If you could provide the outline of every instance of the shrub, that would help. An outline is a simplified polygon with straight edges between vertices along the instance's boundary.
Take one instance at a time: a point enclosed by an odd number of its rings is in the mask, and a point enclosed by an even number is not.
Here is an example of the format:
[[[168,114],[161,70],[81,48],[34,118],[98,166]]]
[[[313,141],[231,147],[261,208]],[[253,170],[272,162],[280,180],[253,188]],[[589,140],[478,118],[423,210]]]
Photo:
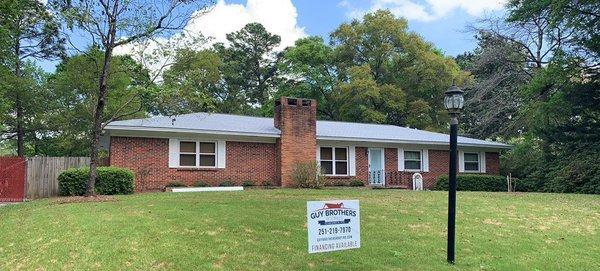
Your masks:
[[[311,162],[307,163],[296,163],[290,175],[291,178],[295,186],[301,188],[322,188],[324,184],[324,178],[320,171],[318,166],[316,162]]]
[[[207,186],[206,183],[205,183],[202,181],[196,181],[193,185],[193,187],[205,187]]]
[[[165,184],[165,187],[171,187],[169,188],[178,187],[186,187],[188,186],[183,183],[184,182],[177,181],[173,181],[169,182],[166,186]]]
[[[349,184],[349,186],[354,187],[361,187],[365,185],[363,181],[358,179],[352,179]]]
[[[247,180],[243,182],[242,185],[242,186],[247,187],[251,187],[255,185],[253,181],[249,180]]]
[[[235,185],[232,181],[228,180],[226,180],[222,182],[219,185],[219,186],[224,187],[228,187],[235,186]]]
[[[333,186],[340,186],[340,187],[348,185],[346,184],[348,183],[344,180],[334,180],[332,183]]]
[[[491,175],[464,174],[466,175],[457,175],[457,190],[464,191],[507,191],[507,184],[506,177],[503,176]],[[448,184],[449,182],[448,175],[441,175],[438,179],[435,190],[448,190]],[[519,184],[520,180],[513,177],[513,183]]]
[[[101,195],[132,194],[134,190],[134,175],[132,171],[124,168],[110,167],[98,167],[97,172],[97,176],[95,186],[95,193]],[[58,178],[59,186],[59,195],[64,196],[80,196],[85,194],[85,190],[88,178],[89,178],[89,168],[73,168],[61,172]]]
[[[274,186],[273,182],[270,180],[266,180],[262,182],[262,186],[265,188],[273,188]]]

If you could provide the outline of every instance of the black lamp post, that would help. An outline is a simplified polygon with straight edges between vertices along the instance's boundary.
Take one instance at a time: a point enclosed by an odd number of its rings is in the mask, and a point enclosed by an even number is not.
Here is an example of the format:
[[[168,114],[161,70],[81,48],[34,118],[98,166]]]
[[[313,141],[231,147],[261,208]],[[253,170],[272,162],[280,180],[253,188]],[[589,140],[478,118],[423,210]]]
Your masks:
[[[449,190],[448,213],[448,228],[447,251],[447,262],[454,264],[455,260],[455,222],[456,200],[456,188],[457,164],[457,140],[458,116],[464,105],[463,91],[458,88],[453,81],[452,86],[445,92],[444,105],[448,111],[451,119],[450,128],[450,150],[449,173]]]

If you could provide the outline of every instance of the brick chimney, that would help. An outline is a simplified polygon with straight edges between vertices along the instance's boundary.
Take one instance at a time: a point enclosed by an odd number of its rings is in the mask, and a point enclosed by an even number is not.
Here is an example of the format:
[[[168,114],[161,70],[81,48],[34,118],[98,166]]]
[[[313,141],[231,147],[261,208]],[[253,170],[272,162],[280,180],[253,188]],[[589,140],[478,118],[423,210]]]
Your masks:
[[[280,100],[275,102],[274,119],[274,126],[281,130],[281,137],[277,140],[278,154],[278,170],[281,180],[282,187],[290,187],[294,185],[290,175],[296,163],[302,163],[315,162],[316,158],[316,101],[308,99],[281,97]]]

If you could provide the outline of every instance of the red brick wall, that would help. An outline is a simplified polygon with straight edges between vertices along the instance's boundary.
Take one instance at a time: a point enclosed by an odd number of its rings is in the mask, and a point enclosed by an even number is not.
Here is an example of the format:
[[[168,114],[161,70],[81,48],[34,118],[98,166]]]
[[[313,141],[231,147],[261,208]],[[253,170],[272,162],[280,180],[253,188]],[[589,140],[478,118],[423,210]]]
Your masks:
[[[190,186],[199,180],[210,186],[218,186],[223,180],[230,180],[239,185],[246,181],[251,181],[260,186],[267,180],[274,185],[280,185],[275,166],[277,153],[275,143],[254,143],[227,141],[226,146],[226,168],[220,169],[176,169],[168,167],[168,139],[157,138],[111,137],[110,150],[110,165],[129,168],[134,171],[136,178],[136,190],[141,191],[162,189],[168,183],[174,181],[182,182]]]
[[[423,175],[424,189],[433,189],[437,182],[437,178],[441,175],[448,174],[449,151],[445,150],[433,150],[428,150],[429,166],[429,172],[419,172]],[[348,177],[327,177],[327,184],[333,184],[337,182],[347,182],[351,179],[361,179],[368,185],[368,156],[367,152],[368,148],[364,147],[356,147],[356,176]],[[396,148],[385,148],[385,171],[388,173],[393,172],[397,172],[398,166],[398,152]],[[499,153],[486,152],[486,174],[499,174]],[[402,177],[403,182],[406,184],[412,184],[412,176],[413,172],[406,172]]]
[[[499,175],[500,172],[499,167],[499,153],[495,152],[494,153],[490,152],[486,152],[485,156],[486,164],[486,173],[488,174],[495,175]]]
[[[277,151],[278,149],[277,163],[278,167],[277,172],[280,172],[282,186],[287,187],[293,186],[293,182],[290,175],[297,163],[306,163],[315,162],[316,158],[316,100],[296,99],[282,97],[275,109],[274,125],[281,130],[281,136],[277,141]],[[293,105],[288,104],[290,100],[295,100],[297,104]],[[303,101],[310,102],[310,105],[304,105]]]

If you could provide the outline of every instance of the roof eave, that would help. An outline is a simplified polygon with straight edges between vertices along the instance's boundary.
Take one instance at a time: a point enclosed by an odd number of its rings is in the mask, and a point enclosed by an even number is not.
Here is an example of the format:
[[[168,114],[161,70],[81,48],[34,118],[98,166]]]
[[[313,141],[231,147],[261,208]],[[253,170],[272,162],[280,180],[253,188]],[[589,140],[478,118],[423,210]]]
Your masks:
[[[143,132],[147,131],[158,132],[190,133],[208,134],[225,135],[253,136],[262,137],[279,138],[281,134],[275,133],[266,133],[248,132],[230,131],[216,130],[200,129],[178,128],[151,127],[133,126],[109,125],[104,128],[104,130],[133,131],[138,131]]]
[[[414,140],[399,140],[387,139],[367,138],[345,137],[319,136],[317,136],[317,140],[326,140],[345,141],[364,142],[385,143],[408,144],[438,145],[441,146],[447,146],[450,144],[447,142],[432,141]],[[487,144],[465,143],[458,143],[459,146],[466,147],[482,147],[486,148],[507,149],[511,149],[512,147],[511,145],[501,144]]]

